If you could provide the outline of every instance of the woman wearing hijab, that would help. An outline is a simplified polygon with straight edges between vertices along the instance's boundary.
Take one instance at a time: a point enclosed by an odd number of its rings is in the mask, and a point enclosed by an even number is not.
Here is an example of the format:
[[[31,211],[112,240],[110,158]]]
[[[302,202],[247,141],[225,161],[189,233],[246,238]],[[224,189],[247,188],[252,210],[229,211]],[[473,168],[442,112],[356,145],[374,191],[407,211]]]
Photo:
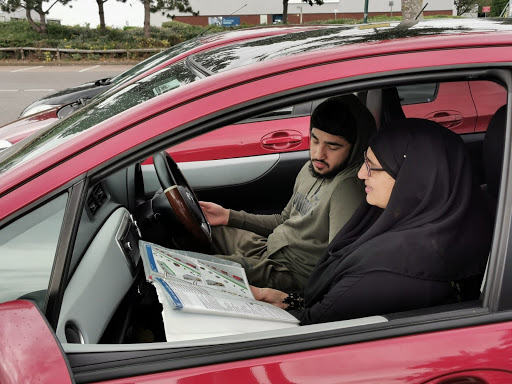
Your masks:
[[[465,288],[465,282],[480,281],[484,272],[491,241],[491,225],[479,188],[473,180],[471,166],[462,141],[459,136],[436,123],[420,119],[406,119],[395,122],[381,130],[371,140],[358,176],[365,182],[366,199],[330,244],[326,252],[318,262],[302,294],[290,294],[267,288],[252,288],[255,298],[289,310],[305,325],[403,311],[477,298],[479,289]]]

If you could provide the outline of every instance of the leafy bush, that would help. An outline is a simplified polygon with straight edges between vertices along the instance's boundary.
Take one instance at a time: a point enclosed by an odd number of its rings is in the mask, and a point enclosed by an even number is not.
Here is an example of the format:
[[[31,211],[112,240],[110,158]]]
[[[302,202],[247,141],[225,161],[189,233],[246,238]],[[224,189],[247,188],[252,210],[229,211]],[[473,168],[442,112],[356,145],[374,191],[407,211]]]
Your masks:
[[[229,28],[214,26],[208,27],[194,26],[178,22],[165,22],[161,28],[151,27],[150,32],[151,36],[148,40],[144,36],[143,29],[138,27],[108,28],[104,31],[98,28],[91,28],[87,25],[83,26],[66,26],[51,22],[47,26],[48,33],[46,37],[40,35],[32,29],[27,21],[11,21],[7,22],[0,22],[0,47],[23,47],[50,48],[83,49],[105,50],[114,49],[161,48],[166,48],[174,45],[203,33],[215,33]]]
[[[492,0],[491,5],[491,11],[490,16],[500,16],[500,15],[503,10],[507,5],[509,2],[509,0]]]
[[[27,46],[32,44],[40,40],[40,35],[32,29],[26,21],[12,21],[8,22],[0,22],[0,47],[18,47]]]
[[[92,28],[87,24],[83,26],[76,25],[72,26],[66,26],[55,23],[48,23],[47,28],[48,32],[47,36],[41,36],[31,28],[28,21],[18,21],[0,22],[0,47],[12,48],[23,47],[73,49],[94,50],[105,50],[120,49],[125,50],[149,48],[167,48],[202,34],[210,34],[224,31],[249,27],[245,25],[234,27],[210,26],[196,26],[174,21],[164,22],[161,28],[150,27],[150,38],[145,38],[143,28],[126,26],[122,28],[113,28],[107,27],[105,31],[99,28]],[[83,59],[96,60],[115,58],[128,58],[132,60],[138,60],[150,56],[148,53],[112,54],[108,55],[68,53],[61,53],[61,60],[79,60]],[[318,21],[314,23],[335,24],[347,24],[362,23],[363,19],[341,19],[333,20]],[[384,16],[369,17],[369,22],[382,22],[394,20],[400,21],[402,16],[396,16],[392,18]],[[30,53],[28,57],[47,61],[54,60],[54,54],[46,55]],[[20,52],[11,52],[0,55],[0,61],[10,57],[20,57]],[[492,0],[494,5],[499,2],[509,0]]]

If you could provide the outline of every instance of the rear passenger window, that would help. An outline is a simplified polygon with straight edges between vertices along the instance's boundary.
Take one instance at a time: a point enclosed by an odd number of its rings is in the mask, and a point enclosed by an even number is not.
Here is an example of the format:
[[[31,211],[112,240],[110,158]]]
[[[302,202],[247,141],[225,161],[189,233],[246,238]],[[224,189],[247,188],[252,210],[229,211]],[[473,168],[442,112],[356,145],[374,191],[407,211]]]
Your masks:
[[[436,97],[438,89],[438,83],[431,83],[427,84],[422,84],[406,86],[398,86],[397,88],[400,100],[401,105],[405,105],[423,103],[428,103],[433,101]]]
[[[282,108],[270,111],[250,118],[239,123],[249,123],[261,121],[282,119],[283,118],[290,118],[309,115],[312,111],[312,102],[306,102],[291,106]]]
[[[249,121],[270,118],[286,117],[290,117],[293,113],[293,107],[291,106],[289,107],[283,108],[268,112],[257,116],[253,118],[249,119]]]
[[[397,87],[401,106],[406,118],[420,118],[434,121],[459,134],[482,132],[486,131],[491,118],[498,109],[507,102],[506,89],[497,83],[486,80],[478,80],[474,81],[465,81],[430,83],[417,84]]]

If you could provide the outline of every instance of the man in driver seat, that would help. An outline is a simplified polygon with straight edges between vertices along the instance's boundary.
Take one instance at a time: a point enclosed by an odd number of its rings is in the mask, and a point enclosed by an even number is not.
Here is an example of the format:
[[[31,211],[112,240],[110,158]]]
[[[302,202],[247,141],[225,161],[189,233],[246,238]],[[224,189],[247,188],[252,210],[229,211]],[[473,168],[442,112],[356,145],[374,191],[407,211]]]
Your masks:
[[[369,137],[375,132],[375,120],[368,110],[353,94],[331,98],[319,104],[311,116],[310,131],[311,136],[310,159],[301,170],[296,178],[292,197],[281,214],[261,215],[227,209],[210,202],[200,202],[205,215],[212,227],[213,249],[216,256],[240,263],[244,268],[251,285],[287,290],[303,289],[313,268],[329,243],[352,215],[365,196],[364,185],[356,176],[363,161],[363,152],[367,149]]]

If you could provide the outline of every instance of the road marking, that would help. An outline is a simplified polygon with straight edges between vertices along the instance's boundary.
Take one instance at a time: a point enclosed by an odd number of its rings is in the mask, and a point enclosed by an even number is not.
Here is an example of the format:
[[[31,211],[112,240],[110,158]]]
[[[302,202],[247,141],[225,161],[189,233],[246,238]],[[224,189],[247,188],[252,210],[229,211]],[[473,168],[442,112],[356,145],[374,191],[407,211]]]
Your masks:
[[[86,68],[85,69],[78,71],[80,72],[84,72],[89,70],[92,69],[99,67],[101,66],[99,65],[97,65],[92,67]]]
[[[41,68],[44,66],[36,66],[38,67],[33,67],[25,68],[17,70],[11,71],[11,73],[23,71],[34,69]]]
[[[0,92],[18,92],[18,90],[4,90],[0,89]]]
[[[30,91],[39,92],[46,92],[55,91],[55,89],[26,89],[23,91],[32,92]]]

